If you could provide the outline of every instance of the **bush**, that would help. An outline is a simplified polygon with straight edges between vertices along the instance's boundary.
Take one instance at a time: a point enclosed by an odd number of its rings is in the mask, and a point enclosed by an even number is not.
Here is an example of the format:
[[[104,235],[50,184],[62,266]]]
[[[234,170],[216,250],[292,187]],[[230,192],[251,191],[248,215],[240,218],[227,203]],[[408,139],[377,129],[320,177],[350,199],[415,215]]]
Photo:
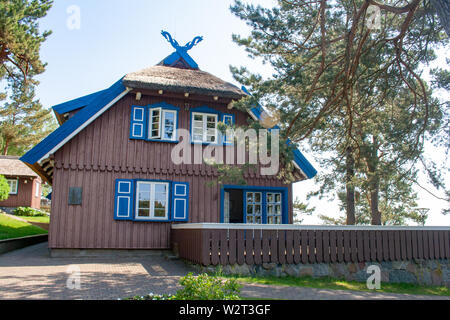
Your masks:
[[[177,291],[175,295],[175,300],[239,300],[240,286],[235,279],[225,280],[225,281],[215,276],[210,276],[206,274],[202,274],[196,277],[191,272],[186,276],[180,279],[180,284],[185,287]]]
[[[8,199],[10,190],[10,188],[6,178],[2,175],[0,175],[0,201],[4,201],[4,200]]]
[[[33,217],[46,216],[46,214],[45,213],[35,209],[28,207],[19,207],[14,210],[14,214],[18,216],[24,216]]]
[[[124,299],[127,300],[239,300],[240,286],[235,279],[225,280],[225,281],[215,276],[210,276],[207,274],[202,274],[197,277],[191,273],[180,279],[179,283],[185,288],[179,289],[175,295],[160,295],[151,293],[145,296],[133,296],[135,297]]]

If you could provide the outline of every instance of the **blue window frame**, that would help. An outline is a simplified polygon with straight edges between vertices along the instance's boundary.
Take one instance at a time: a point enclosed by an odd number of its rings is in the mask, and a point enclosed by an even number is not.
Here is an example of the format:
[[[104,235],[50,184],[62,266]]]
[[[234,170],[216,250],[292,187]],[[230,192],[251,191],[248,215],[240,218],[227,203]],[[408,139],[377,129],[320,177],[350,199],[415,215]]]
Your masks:
[[[178,135],[177,131],[178,127],[178,118],[179,108],[164,102],[158,103],[146,106],[132,106],[130,133],[130,139],[139,139],[149,141],[178,142]]]
[[[228,127],[232,127],[234,124],[234,115],[230,114],[223,114],[222,117],[222,122]],[[232,136],[233,135],[229,136],[225,133],[223,136],[223,144],[228,145],[234,144],[233,143],[234,137]]]
[[[242,190],[243,194],[243,219],[244,223],[280,224],[285,224],[289,223],[288,187],[274,187],[252,186],[225,185],[221,188],[220,201],[220,219],[221,223],[224,223],[225,207],[225,191],[230,190]]]

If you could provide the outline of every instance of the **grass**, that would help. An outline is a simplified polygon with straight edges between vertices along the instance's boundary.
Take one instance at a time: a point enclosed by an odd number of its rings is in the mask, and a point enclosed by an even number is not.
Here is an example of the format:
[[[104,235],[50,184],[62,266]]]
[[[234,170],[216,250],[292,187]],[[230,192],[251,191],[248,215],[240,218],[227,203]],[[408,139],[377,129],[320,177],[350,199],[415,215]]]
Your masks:
[[[329,277],[317,278],[313,278],[309,276],[299,277],[293,277],[289,276],[283,277],[276,277],[272,276],[266,277],[256,277],[220,275],[223,277],[228,278],[233,278],[240,282],[249,283],[254,283],[272,285],[278,285],[304,287],[323,289],[337,289],[342,290],[365,291],[385,293],[414,294],[427,295],[450,296],[450,289],[443,286],[425,286],[413,284],[401,283],[381,283],[381,288],[378,290],[369,290],[366,285],[366,283],[354,281],[349,281],[337,279]]]
[[[24,216],[17,216],[25,220],[32,222],[45,223],[49,223],[50,221],[50,217],[48,216],[38,216],[34,217]]]
[[[48,232],[41,228],[32,225],[28,223],[16,220],[7,216],[3,214],[0,214],[0,240],[15,238],[23,237],[32,235],[45,234]]]

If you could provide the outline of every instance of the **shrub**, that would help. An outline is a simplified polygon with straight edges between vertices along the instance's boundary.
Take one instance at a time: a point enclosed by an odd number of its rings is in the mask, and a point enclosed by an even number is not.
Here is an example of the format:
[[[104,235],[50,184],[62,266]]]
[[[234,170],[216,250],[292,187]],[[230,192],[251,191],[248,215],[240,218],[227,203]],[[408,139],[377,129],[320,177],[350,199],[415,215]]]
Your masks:
[[[191,272],[187,275],[180,279],[180,283],[184,288],[177,291],[174,297],[177,300],[239,300],[240,286],[235,279],[225,280],[225,281],[215,276],[210,276],[206,274],[202,274],[196,277]]]
[[[239,300],[240,285],[238,284],[236,280],[232,279],[224,281],[216,276],[210,276],[207,274],[202,274],[196,277],[191,273],[180,279],[179,283],[185,288],[179,289],[175,295],[160,295],[151,293],[144,296],[136,296],[129,298],[124,299],[126,300]]]
[[[10,190],[10,188],[6,178],[2,175],[0,175],[0,201],[4,201],[4,200],[8,199]]]
[[[28,207],[19,207],[14,210],[14,214],[18,216],[39,217],[37,216],[46,216],[46,214],[45,213],[35,209]]]

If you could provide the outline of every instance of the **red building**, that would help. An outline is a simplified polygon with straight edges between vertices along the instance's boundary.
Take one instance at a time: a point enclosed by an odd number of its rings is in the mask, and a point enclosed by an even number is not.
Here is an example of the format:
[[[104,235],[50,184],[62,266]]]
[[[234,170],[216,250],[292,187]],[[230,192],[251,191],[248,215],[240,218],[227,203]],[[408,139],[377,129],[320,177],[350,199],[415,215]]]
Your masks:
[[[41,193],[41,186],[42,180],[38,175],[15,156],[0,156],[0,175],[3,175],[7,180],[10,187],[10,191],[8,199],[0,202],[0,208],[4,208],[8,210],[18,207],[31,207],[36,209],[40,209]]]
[[[233,146],[219,132],[218,127],[220,122],[235,126],[246,125],[249,119],[260,119],[264,109],[258,106],[247,112],[235,109],[232,102],[240,99],[246,95],[245,91],[210,74],[200,70],[187,51],[200,41],[200,36],[182,47],[166,33],[162,33],[172,44],[176,51],[155,66],[127,74],[110,88],[52,107],[61,126],[21,158],[26,164],[53,186],[49,248],[148,249],[165,249],[170,247],[171,224],[184,222],[293,223],[292,184],[285,184],[274,175],[264,176],[257,170],[245,172],[246,185],[227,185],[211,184],[218,179],[218,170],[207,164],[173,163],[172,152],[182,140],[189,143],[192,155],[212,145],[216,152]],[[313,177],[317,172],[299,151],[294,150],[294,174],[297,181]],[[191,133],[190,141],[181,135],[182,128]]]

